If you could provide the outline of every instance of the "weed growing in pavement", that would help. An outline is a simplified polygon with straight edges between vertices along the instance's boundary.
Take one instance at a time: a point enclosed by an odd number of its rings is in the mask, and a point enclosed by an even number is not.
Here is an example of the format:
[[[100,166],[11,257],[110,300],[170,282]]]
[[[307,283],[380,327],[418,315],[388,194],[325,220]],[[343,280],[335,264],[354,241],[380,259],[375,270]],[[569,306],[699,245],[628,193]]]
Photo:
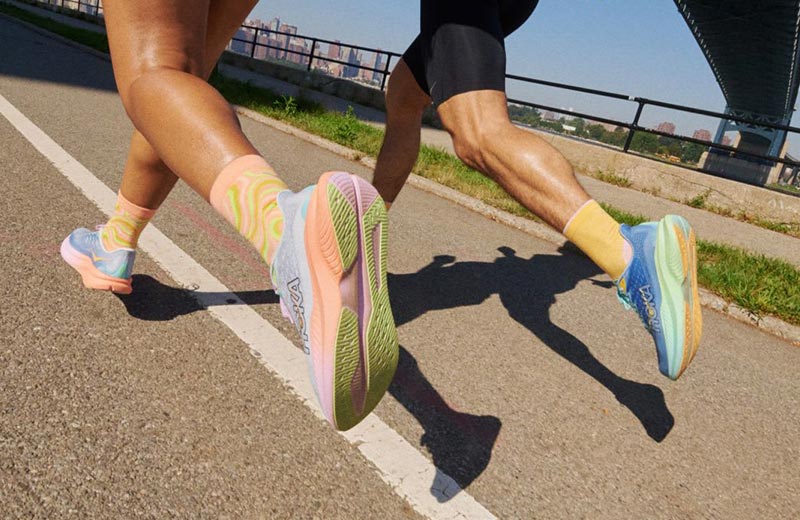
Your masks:
[[[685,204],[691,207],[699,209],[705,209],[707,205],[707,201],[710,194],[710,190],[706,190],[706,191],[685,202]]]
[[[626,177],[613,173],[608,173],[598,170],[593,176],[597,179],[603,182],[621,187],[629,188],[633,183]]]
[[[358,127],[360,123],[356,118],[354,114],[354,110],[352,106],[348,106],[347,112],[345,113],[343,117],[338,119],[334,129],[334,136],[336,141],[347,145],[351,145],[357,136],[358,132]]]
[[[286,116],[290,118],[296,115],[298,110],[297,106],[297,102],[294,97],[290,96],[282,95],[277,99],[273,102],[273,106],[278,110],[283,112]]]

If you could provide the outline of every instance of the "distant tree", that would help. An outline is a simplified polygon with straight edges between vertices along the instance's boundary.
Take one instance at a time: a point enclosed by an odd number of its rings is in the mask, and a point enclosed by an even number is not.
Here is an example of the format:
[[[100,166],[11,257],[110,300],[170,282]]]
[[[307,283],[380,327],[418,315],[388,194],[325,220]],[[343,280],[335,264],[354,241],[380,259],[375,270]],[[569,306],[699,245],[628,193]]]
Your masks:
[[[599,124],[592,124],[587,127],[586,130],[590,138],[597,141],[606,142],[606,134],[608,134],[607,130]]]
[[[575,136],[584,136],[586,131],[587,124],[585,120],[581,118],[573,118],[568,124],[576,128],[574,132]]]
[[[643,153],[655,154],[659,146],[659,142],[657,136],[643,132],[639,132],[634,135],[631,145],[631,149]]]
[[[703,153],[708,150],[709,147],[694,143],[684,143],[683,150],[681,156],[682,161],[691,164],[697,164],[699,161]]]
[[[509,105],[509,116],[514,121],[532,126],[538,126],[538,124],[541,120],[541,113],[536,109],[520,105],[513,105]]]
[[[626,141],[629,134],[629,130],[621,127],[617,127],[611,135],[610,140],[610,144],[622,147]]]

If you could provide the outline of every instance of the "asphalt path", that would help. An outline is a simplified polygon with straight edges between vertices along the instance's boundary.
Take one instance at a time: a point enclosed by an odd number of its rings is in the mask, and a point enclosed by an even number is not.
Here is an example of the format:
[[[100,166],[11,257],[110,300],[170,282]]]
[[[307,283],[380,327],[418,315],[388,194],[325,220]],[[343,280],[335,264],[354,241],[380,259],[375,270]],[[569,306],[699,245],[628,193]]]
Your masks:
[[[502,518],[794,518],[798,512],[800,349],[708,310],[705,314],[705,337],[696,361],[678,383],[659,376],[651,341],[634,316],[617,303],[609,280],[586,259],[410,187],[391,211],[389,283],[402,349],[397,378],[375,414],[492,513]],[[414,518],[418,513],[388,485],[355,446],[334,432],[249,353],[247,346],[200,305],[191,288],[176,283],[147,253],[138,256],[132,297],[87,291],[58,255],[58,244],[74,227],[101,224],[105,216],[8,122],[0,118],[0,163],[2,167],[0,286],[0,512],[2,518],[109,517],[225,517]],[[131,128],[116,94],[109,63],[0,18],[0,93],[109,188],[118,188]],[[297,344],[295,332],[282,318],[259,258],[196,194],[180,184],[152,223],[263,318]],[[367,169],[244,117],[244,131],[294,189],[308,185],[326,170],[345,170],[369,177]]]

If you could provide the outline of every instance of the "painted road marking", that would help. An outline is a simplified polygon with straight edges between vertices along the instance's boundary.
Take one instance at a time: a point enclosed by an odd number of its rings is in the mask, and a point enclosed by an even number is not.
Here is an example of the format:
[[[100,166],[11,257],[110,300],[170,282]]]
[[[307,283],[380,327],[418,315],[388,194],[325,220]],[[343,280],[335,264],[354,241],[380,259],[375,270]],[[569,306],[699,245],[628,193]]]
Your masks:
[[[304,355],[290,341],[154,226],[150,224],[140,239],[139,248],[146,253],[180,285],[198,287],[193,294],[198,302],[242,340],[266,368],[275,375],[323,421],[324,417],[319,409],[308,377]],[[375,466],[379,476],[419,513],[433,519],[486,519],[495,517],[447,475],[436,467],[409,443],[372,413],[358,426],[341,434]],[[9,102],[0,93],[0,113],[77,188],[105,214],[112,215],[116,201],[116,194]],[[232,305],[219,306],[219,301],[234,300]]]

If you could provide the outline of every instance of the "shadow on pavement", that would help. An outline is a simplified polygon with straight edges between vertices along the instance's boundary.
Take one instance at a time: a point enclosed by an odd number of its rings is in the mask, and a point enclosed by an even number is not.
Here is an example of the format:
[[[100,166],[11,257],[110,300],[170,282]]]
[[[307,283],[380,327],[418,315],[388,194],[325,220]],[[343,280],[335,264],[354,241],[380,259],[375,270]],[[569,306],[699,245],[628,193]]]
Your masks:
[[[461,488],[465,488],[481,474],[488,464],[496,440],[501,428],[501,420],[492,416],[477,416],[453,410],[420,370],[417,361],[406,349],[401,346],[397,372],[388,392],[416,418],[425,431],[419,443],[428,449],[439,471],[445,473],[458,483]],[[168,286],[147,275],[133,275],[133,293],[125,296],[117,295],[131,316],[146,321],[169,321],[181,316],[207,309],[195,297],[201,294],[212,301],[212,305],[229,305],[237,302],[225,293],[202,293],[188,289]],[[278,303],[278,297],[272,290],[239,292],[235,293],[242,301],[249,305]],[[432,494],[440,501],[452,499],[452,491],[434,489],[441,476],[432,485]]]
[[[469,486],[487,467],[502,424],[498,418],[493,416],[480,416],[459,412],[451,408],[438,391],[434,388],[421,371],[416,359],[401,345],[398,368],[388,392],[410,412],[425,430],[420,442],[429,452],[437,469],[450,477],[463,489]],[[438,481],[438,477],[431,487],[431,492],[441,503],[452,498],[453,494],[436,488]]]
[[[500,247],[501,255],[493,262],[457,262],[453,256],[438,256],[429,264],[416,273],[389,276],[390,291],[395,318],[398,326],[411,321],[430,311],[479,304],[496,293],[511,317],[524,326],[552,350],[604,386],[627,408],[635,415],[651,438],[658,442],[664,441],[674,425],[674,419],[666,404],[663,392],[656,386],[634,382],[620,377],[611,371],[593,356],[587,346],[571,334],[554,324],[549,317],[549,307],[555,303],[556,295],[570,291],[582,280],[600,274],[600,269],[583,257],[572,254],[552,255],[534,255],[531,259],[520,258],[512,248]],[[591,281],[609,288],[611,283]]]
[[[205,298],[210,298],[213,305],[229,305],[237,302],[225,293],[204,293],[185,288],[178,288],[165,285],[148,275],[134,275],[132,281],[133,293],[129,295],[116,295],[124,305],[127,311],[132,317],[147,321],[170,321],[180,316],[207,309],[195,297],[201,295]],[[278,303],[278,296],[270,289],[260,291],[245,291],[233,293],[248,305],[269,304]]]

